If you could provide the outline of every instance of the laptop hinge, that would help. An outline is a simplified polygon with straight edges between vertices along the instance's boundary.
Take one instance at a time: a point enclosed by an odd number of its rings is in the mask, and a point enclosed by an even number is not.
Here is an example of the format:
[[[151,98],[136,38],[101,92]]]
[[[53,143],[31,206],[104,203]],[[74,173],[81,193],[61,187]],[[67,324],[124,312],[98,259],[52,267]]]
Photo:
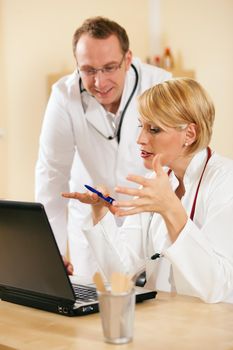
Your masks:
[[[42,295],[38,293],[31,292],[29,293],[22,290],[16,290],[11,288],[5,287],[0,287],[0,297],[2,300],[31,307],[37,308],[48,311],[62,314],[66,315],[71,314],[74,306],[74,301],[65,299],[62,299],[46,295]]]

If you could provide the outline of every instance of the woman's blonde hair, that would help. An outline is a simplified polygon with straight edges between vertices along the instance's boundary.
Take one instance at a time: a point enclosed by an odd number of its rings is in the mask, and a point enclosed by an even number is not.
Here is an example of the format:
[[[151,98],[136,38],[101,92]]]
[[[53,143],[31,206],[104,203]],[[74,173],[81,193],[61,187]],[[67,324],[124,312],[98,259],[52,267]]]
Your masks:
[[[193,153],[208,146],[212,135],[212,130],[215,114],[215,109],[212,100],[202,86],[195,80],[188,78],[175,78],[159,84],[147,90],[138,98],[139,104],[139,112],[142,118],[147,122],[155,124],[161,127],[183,128],[185,126],[191,123],[196,124],[196,139],[192,145],[190,145],[187,151],[189,153]]]

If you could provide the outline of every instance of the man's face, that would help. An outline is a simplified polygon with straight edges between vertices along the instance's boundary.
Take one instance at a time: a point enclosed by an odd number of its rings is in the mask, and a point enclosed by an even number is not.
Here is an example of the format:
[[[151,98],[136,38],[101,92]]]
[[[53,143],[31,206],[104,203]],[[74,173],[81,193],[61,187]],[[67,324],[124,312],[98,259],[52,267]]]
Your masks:
[[[129,51],[123,55],[118,38],[114,34],[105,39],[96,39],[91,37],[87,34],[82,35],[77,44],[75,54],[83,85],[86,90],[107,110],[114,113],[117,111],[123,91],[126,73],[130,67],[132,58],[131,52]],[[100,70],[102,67],[104,71]]]

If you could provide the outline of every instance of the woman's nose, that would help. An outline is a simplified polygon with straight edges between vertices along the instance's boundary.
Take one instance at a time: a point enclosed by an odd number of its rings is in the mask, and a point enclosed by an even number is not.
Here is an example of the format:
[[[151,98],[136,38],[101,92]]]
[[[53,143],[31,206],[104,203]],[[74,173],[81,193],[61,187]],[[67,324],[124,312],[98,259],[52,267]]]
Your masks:
[[[146,136],[146,131],[142,128],[138,136],[137,140],[137,144],[146,144],[148,141],[147,134]]]

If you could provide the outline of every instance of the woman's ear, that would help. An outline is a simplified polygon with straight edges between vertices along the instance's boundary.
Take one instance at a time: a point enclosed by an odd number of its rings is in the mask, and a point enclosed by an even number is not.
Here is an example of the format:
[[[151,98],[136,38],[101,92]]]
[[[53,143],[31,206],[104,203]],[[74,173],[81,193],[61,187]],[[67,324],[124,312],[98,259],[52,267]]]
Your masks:
[[[191,123],[187,126],[186,131],[185,140],[185,144],[186,146],[190,145],[195,142],[197,135],[197,125],[195,123]]]

